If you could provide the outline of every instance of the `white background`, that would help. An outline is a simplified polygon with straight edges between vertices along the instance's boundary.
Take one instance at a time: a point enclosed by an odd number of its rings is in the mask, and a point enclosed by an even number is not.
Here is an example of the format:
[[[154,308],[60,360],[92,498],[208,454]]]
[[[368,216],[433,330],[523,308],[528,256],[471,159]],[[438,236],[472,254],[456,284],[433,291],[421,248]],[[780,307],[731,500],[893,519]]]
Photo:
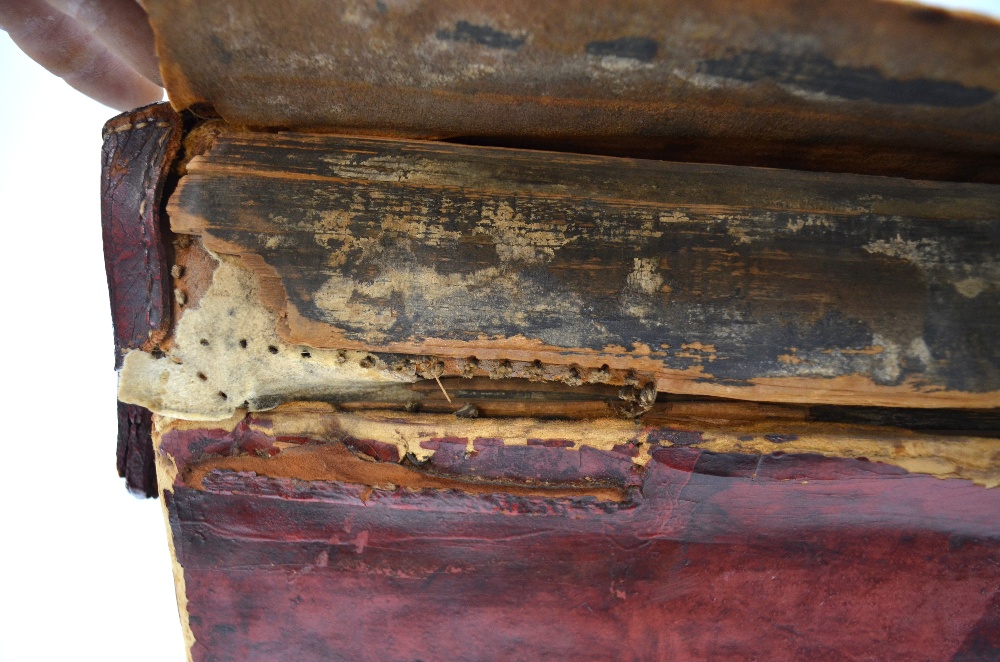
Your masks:
[[[0,660],[18,661],[177,662],[186,658],[176,608],[164,522],[158,500],[138,500],[128,494],[116,471],[116,380],[110,309],[103,259],[100,216],[101,129],[105,121],[118,113],[83,96],[24,56],[5,33],[0,31]]]
[[[100,216],[100,169],[101,127],[115,112],[79,94],[29,60],[0,31],[0,325],[0,661],[41,660],[161,661],[177,662],[185,657],[177,614],[164,524],[158,500],[141,501],[129,496],[115,470],[116,406],[111,319],[102,254]],[[1000,17],[1000,0],[962,0],[932,4],[972,9]]]

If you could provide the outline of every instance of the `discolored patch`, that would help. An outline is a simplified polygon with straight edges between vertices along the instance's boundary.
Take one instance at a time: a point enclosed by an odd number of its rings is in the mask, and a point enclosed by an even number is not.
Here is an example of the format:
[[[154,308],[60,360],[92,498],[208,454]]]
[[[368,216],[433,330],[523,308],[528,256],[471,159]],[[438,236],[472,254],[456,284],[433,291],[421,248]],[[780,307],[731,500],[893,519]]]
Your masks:
[[[899,105],[921,105],[941,107],[960,107],[975,106],[992,100],[997,92],[983,87],[969,87],[956,82],[922,78],[903,80],[886,77],[874,67],[854,67],[840,66],[822,54],[795,55],[778,52],[746,51],[723,58],[703,61],[698,66],[698,71],[704,74],[749,82],[767,80],[809,92],[824,94],[850,100],[866,99],[877,103]]]
[[[495,49],[517,50],[526,42],[526,37],[501,31],[487,25],[477,25],[464,20],[458,20],[453,29],[441,29],[436,32],[436,36],[439,40],[472,43]]]
[[[658,52],[659,45],[657,41],[649,37],[627,36],[613,40],[605,41],[592,41],[586,44],[585,52],[590,55],[605,57],[609,56],[635,60],[642,62],[651,62]]]

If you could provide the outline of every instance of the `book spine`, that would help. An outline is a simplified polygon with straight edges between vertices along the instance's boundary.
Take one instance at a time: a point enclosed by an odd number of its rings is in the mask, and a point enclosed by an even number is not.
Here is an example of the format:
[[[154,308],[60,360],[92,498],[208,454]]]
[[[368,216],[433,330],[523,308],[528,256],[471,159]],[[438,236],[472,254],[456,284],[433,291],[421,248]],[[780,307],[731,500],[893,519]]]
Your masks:
[[[102,169],[102,229],[105,261],[113,320],[116,369],[121,367],[124,352],[138,348],[154,351],[170,331],[172,299],[166,242],[161,212],[163,192],[174,160],[180,149],[182,128],[180,116],[165,103],[158,103],[121,114],[108,121],[103,130]],[[129,490],[138,496],[155,497],[157,490],[152,458],[151,414],[142,407],[118,402],[118,474],[125,478]]]

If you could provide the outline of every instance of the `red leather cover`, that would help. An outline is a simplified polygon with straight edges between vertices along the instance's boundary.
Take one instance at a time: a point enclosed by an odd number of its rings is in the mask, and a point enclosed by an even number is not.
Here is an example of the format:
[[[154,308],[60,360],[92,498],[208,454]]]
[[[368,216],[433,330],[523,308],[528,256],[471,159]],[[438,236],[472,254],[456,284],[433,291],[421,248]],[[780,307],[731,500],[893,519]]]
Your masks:
[[[116,368],[120,368],[124,352],[133,348],[150,349],[168,333],[171,317],[171,292],[167,250],[161,218],[162,194],[173,162],[180,148],[182,128],[181,119],[166,103],[158,103],[119,115],[105,124],[102,157],[102,225],[105,259],[113,318]],[[129,490],[138,496],[154,497],[157,492],[151,435],[151,413],[143,408],[118,402],[118,422],[117,467]]]
[[[378,462],[380,439],[351,439],[327,425],[329,439],[271,436],[268,417],[250,416],[233,431],[188,428],[165,433],[161,449],[176,462],[179,480],[164,492],[177,560],[182,568],[194,660],[625,660],[998,660],[1000,651],[1000,493],[958,479],[943,480],[864,460],[803,455],[712,453],[689,447],[658,448],[646,468],[633,469],[627,444],[612,451],[567,449],[553,445],[505,446],[502,439],[475,439],[476,452],[468,453],[465,439],[437,438],[422,443],[438,451],[415,471],[477,483],[498,479],[527,484],[619,485],[624,500],[489,493],[382,486],[282,476],[268,468],[283,456],[336,458],[340,466],[378,467]],[[201,459],[216,463],[198,482],[190,478]],[[351,460],[345,445],[372,458]],[[646,429],[653,436],[672,431]]]

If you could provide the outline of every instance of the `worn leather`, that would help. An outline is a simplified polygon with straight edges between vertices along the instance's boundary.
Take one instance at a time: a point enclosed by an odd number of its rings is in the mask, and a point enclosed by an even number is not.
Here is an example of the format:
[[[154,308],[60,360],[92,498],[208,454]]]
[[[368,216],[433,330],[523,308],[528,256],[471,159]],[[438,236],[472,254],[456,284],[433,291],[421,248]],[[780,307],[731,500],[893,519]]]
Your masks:
[[[161,228],[160,200],[170,166],[180,147],[182,126],[180,118],[165,102],[144,107],[115,117],[105,125],[102,170],[102,223],[106,269],[108,278],[115,336],[115,365],[120,368],[124,352],[132,348],[150,348],[165,337],[170,325],[170,290],[166,248]]]
[[[120,367],[125,352],[134,348],[153,349],[169,330],[172,304],[166,240],[161,222],[161,204],[165,184],[181,143],[182,126],[180,117],[165,103],[158,103],[119,115],[105,124],[102,157],[102,225],[105,260],[113,319],[116,369]],[[118,402],[117,467],[130,492],[140,497],[154,497],[157,491],[151,430],[151,413],[145,408]]]
[[[154,451],[151,434],[152,430],[152,413],[144,407],[123,403],[119,401],[117,405],[118,426],[117,459],[118,474],[125,479],[127,489],[138,498],[156,497],[158,492],[154,458]]]

